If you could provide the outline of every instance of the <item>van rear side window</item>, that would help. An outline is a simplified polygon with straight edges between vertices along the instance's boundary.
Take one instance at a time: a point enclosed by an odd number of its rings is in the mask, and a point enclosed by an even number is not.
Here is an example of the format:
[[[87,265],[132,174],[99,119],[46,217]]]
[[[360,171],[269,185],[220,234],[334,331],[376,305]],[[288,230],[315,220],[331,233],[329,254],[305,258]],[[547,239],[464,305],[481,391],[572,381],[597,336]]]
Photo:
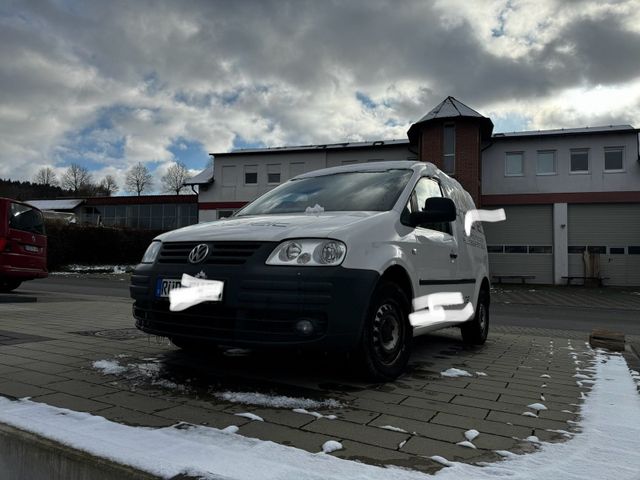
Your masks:
[[[14,203],[10,203],[9,218],[9,228],[39,234],[44,234],[45,232],[42,214],[37,210],[25,205]]]

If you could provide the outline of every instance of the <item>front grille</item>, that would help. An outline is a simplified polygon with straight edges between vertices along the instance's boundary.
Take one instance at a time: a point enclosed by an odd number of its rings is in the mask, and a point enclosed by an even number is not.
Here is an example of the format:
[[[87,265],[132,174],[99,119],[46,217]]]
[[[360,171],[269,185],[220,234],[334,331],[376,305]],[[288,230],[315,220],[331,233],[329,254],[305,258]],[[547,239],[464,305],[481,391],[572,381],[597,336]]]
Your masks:
[[[204,243],[209,246],[209,254],[203,263],[217,265],[241,265],[245,263],[256,253],[263,243],[257,242],[168,242],[163,244],[162,248],[157,261],[161,264],[183,264],[188,262],[188,256],[192,249],[198,245]]]
[[[240,340],[258,342],[286,342],[315,339],[324,335],[327,329],[327,318],[325,313],[320,311],[301,311],[244,309],[240,310],[212,304],[203,304],[192,307],[182,312],[169,312],[168,302],[155,301],[147,308],[134,307],[134,313],[140,327],[160,335],[205,338],[213,340]],[[295,323],[302,318],[310,319],[315,325],[315,333],[308,337],[300,337],[295,330]]]

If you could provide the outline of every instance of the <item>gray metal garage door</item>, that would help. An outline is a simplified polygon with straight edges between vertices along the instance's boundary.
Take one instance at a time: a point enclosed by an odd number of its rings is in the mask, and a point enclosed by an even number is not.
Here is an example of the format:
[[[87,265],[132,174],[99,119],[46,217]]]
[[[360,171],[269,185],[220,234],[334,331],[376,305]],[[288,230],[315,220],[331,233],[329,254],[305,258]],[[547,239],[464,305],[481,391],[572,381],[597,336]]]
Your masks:
[[[640,204],[577,204],[568,206],[569,275],[583,275],[585,270],[582,252],[586,249],[592,255],[597,256],[601,276],[610,278],[604,284],[625,286],[640,285]]]
[[[495,223],[484,223],[483,227],[486,235],[489,252],[490,270],[491,275],[534,275],[535,279],[528,281],[532,283],[541,283],[548,284],[553,283],[553,248],[552,205],[529,205],[525,206],[505,206],[506,221]]]

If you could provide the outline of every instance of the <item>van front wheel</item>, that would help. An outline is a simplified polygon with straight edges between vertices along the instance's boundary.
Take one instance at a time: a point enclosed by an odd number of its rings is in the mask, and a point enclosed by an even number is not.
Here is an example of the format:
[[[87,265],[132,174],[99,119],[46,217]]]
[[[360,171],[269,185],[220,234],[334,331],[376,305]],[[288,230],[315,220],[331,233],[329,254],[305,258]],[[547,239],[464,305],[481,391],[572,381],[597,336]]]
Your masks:
[[[12,291],[16,289],[20,286],[22,282],[20,281],[4,280],[0,280],[0,293],[7,293]]]
[[[413,333],[408,318],[410,307],[408,299],[401,289],[393,283],[387,282],[381,282],[373,293],[363,331],[360,345],[357,354],[361,369],[368,378],[377,381],[386,381],[395,379],[402,373],[409,359]]]

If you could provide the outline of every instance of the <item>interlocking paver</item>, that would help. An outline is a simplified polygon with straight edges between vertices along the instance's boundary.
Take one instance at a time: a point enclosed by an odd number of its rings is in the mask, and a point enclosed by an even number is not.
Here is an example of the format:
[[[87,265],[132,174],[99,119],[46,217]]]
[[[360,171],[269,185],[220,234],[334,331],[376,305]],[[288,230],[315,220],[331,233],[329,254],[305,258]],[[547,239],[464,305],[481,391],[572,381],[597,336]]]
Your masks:
[[[401,403],[401,405],[427,409],[439,412],[443,412],[467,416],[482,419],[486,417],[489,412],[489,410],[481,408],[452,404],[454,403],[437,402],[419,398],[409,397]]]
[[[360,425],[339,420],[319,419],[302,427],[303,430],[319,433],[340,438],[349,439],[358,441],[376,446],[394,449],[401,442],[408,439],[410,434],[397,432],[375,427]]]
[[[502,449],[522,451],[524,444],[517,441],[535,433],[543,440],[565,439],[562,435],[546,429],[568,430],[572,425],[565,421],[578,418],[580,394],[589,390],[577,386],[572,352],[588,367],[591,357],[583,355],[584,342],[575,340],[572,351],[566,349],[567,339],[547,338],[558,333],[551,330],[497,327],[483,347],[466,347],[460,342],[458,330],[446,330],[416,341],[409,371],[396,381],[374,386],[338,378],[341,372],[325,372],[322,386],[304,372],[288,369],[289,361],[259,373],[246,368],[252,360],[217,359],[210,368],[166,343],[136,337],[124,340],[73,333],[97,330],[132,329],[130,303],[86,297],[81,300],[29,305],[29,310],[13,309],[11,320],[0,318],[0,330],[13,330],[51,340],[0,346],[0,394],[33,397],[62,407],[94,412],[111,420],[135,425],[164,426],[182,421],[219,428],[238,424],[241,434],[319,452],[325,440],[340,440],[345,448],[334,455],[375,464],[391,464],[431,471],[440,467],[422,455],[435,454],[466,461],[495,460],[491,450]],[[319,409],[322,414],[336,414],[338,420],[318,419],[312,416],[264,406],[229,404],[212,395],[209,384],[217,391],[250,391],[256,388],[266,393],[308,397],[310,389],[317,389],[319,396],[337,398],[344,404],[341,408]],[[151,362],[151,357],[163,367],[156,377],[126,375],[103,375],[90,367],[95,359],[119,360],[121,364]],[[464,439],[464,431],[474,428],[481,433],[474,441],[477,451],[455,445]],[[540,402],[550,408],[537,418],[520,416],[530,403]],[[154,384],[155,380],[183,383],[193,377],[199,382],[181,391]],[[473,377],[444,378],[440,372],[452,367],[468,370]],[[233,414],[244,411],[260,415],[265,421],[251,421]],[[21,382],[18,378],[44,384],[46,388]],[[386,425],[403,429],[406,433],[379,428]],[[555,341],[552,356],[549,342]],[[574,332],[573,337],[587,338]],[[300,387],[305,393],[294,393]]]
[[[467,429],[475,429],[481,432],[491,433],[491,434],[509,437],[525,438],[531,434],[532,428],[519,425],[508,424],[503,421],[494,421],[480,420],[473,418],[457,415],[453,415],[445,413],[439,413],[433,418],[432,422],[445,425]]]
[[[201,425],[205,425],[217,428],[225,428],[231,425],[241,426],[251,421],[246,418],[237,416],[232,414],[203,408],[195,408],[184,405],[178,405],[162,410],[155,411],[154,415],[168,419],[172,419],[174,423],[185,422]]]
[[[112,406],[111,404],[80,397],[63,393],[50,393],[52,394],[40,395],[32,398],[33,401],[55,406],[75,411],[90,412],[98,412]]]
[[[475,449],[459,446],[453,443],[443,442],[429,438],[417,437],[413,437],[402,447],[401,451],[429,457],[434,456],[441,456],[449,460],[467,460],[487,454],[487,450]]]

